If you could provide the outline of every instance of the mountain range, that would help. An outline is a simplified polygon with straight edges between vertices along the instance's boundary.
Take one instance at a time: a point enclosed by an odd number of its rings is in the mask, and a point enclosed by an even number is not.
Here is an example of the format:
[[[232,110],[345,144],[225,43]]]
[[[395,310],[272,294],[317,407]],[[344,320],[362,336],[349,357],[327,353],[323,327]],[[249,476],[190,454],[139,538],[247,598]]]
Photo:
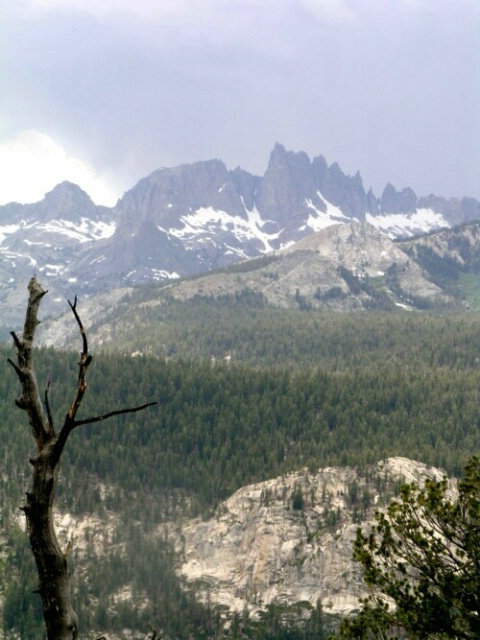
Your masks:
[[[347,176],[336,163],[329,165],[321,155],[310,160],[306,153],[287,151],[281,144],[275,144],[264,177],[255,176],[240,168],[229,171],[220,159],[158,170],[140,181],[111,208],[95,205],[87,194],[76,185],[66,182],[59,184],[38,203],[24,205],[13,203],[0,207],[0,306],[3,324],[8,325],[18,320],[19,289],[36,271],[54,295],[50,296],[50,313],[58,313],[58,302],[77,294],[89,295],[152,281],[165,281],[212,272],[237,262],[268,255],[281,250],[292,259],[292,247],[304,250],[307,237],[339,224],[359,223],[369,227],[369,236],[394,240],[454,227],[480,219],[480,202],[472,198],[446,199],[436,196],[418,197],[409,187],[398,191],[388,183],[380,197],[365,189],[360,174]],[[362,243],[366,232],[351,232]],[[427,286],[431,294],[439,293],[437,284]],[[319,290],[319,295],[342,283],[337,283]],[[345,267],[356,274],[358,264]],[[417,252],[411,249],[411,260],[418,258]],[[424,282],[414,289],[426,290]],[[360,245],[358,251],[368,251]]]

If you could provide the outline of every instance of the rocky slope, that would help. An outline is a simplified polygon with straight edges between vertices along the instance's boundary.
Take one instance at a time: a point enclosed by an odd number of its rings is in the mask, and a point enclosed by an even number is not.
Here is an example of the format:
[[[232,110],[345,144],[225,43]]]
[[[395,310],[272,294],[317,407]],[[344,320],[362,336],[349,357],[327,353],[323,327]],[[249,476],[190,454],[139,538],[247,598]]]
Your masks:
[[[356,221],[369,223],[392,238],[405,237],[478,219],[480,215],[480,203],[470,198],[447,200],[434,196],[420,198],[409,188],[398,191],[389,183],[380,198],[364,188],[360,174],[346,176],[336,162],[330,166],[321,155],[311,161],[304,152],[293,153],[277,143],[273,150],[264,177],[254,176],[239,168],[230,172],[219,159],[155,171],[127,192],[112,209],[96,206],[80,188],[69,183],[58,185],[39,203],[27,205],[14,203],[0,207],[0,307],[2,322],[10,326],[17,318],[17,290],[36,271],[54,294],[49,301],[51,313],[58,312],[57,299],[80,293],[91,294],[123,286],[193,275],[225,267],[235,262],[268,254],[334,224]]]
[[[366,596],[361,572],[352,559],[354,537],[359,523],[367,527],[375,510],[391,498],[399,483],[415,481],[421,483],[426,477],[440,479],[443,475],[440,470],[403,458],[391,458],[380,463],[367,474],[361,474],[354,468],[325,468],[311,474],[306,470],[242,488],[220,505],[214,518],[207,521],[195,520],[183,525],[177,547],[183,558],[181,572],[192,582],[196,581],[214,601],[241,612],[246,605],[254,611],[270,603],[285,604],[307,601],[314,605],[319,599],[326,612],[344,615],[358,608],[360,598]]]
[[[450,265],[453,270],[478,272],[480,264],[480,225],[477,221],[469,224],[455,226],[451,229],[446,229],[426,235],[419,239],[403,241],[399,246],[420,263],[425,264],[429,256],[440,264],[442,260],[445,265]]]
[[[352,221],[348,224],[337,224],[304,238],[296,243],[262,258],[243,262],[232,267],[189,279],[183,279],[146,291],[141,301],[135,301],[134,289],[119,289],[92,298],[83,303],[83,317],[93,345],[100,346],[110,342],[119,330],[135,332],[135,318],[140,310],[144,311],[173,299],[185,302],[197,295],[210,296],[236,295],[247,290],[261,294],[267,303],[280,308],[307,309],[327,309],[341,311],[378,308],[389,309],[399,306],[410,308],[426,308],[430,306],[454,304],[451,295],[435,282],[428,269],[419,263],[412,254],[416,245],[412,243],[405,247],[395,243],[369,223]],[[79,340],[69,312],[47,322],[40,328],[39,337],[41,343],[58,347],[72,347]],[[143,324],[148,321],[143,312]]]
[[[264,257],[243,262],[232,267],[193,278],[182,279],[146,289],[141,297],[136,296],[134,288],[122,288],[82,300],[82,315],[92,343],[96,348],[112,342],[119,331],[134,336],[139,315],[147,334],[148,322],[156,323],[154,312],[150,321],[148,311],[171,300],[186,302],[196,296],[216,297],[238,295],[247,290],[261,295],[267,304],[280,308],[346,311],[366,309],[391,309],[398,307],[409,309],[447,308],[469,309],[468,299],[456,285],[460,274],[470,271],[475,274],[480,256],[480,234],[476,223],[454,231],[447,231],[398,244],[368,223],[352,222],[348,224],[334,225],[304,238],[293,245]],[[39,328],[39,340],[41,344],[65,348],[77,347],[78,337],[70,312],[66,312],[56,318],[47,319]]]
[[[429,277],[428,273],[399,246],[370,224],[353,221],[348,224],[334,225],[306,237],[289,247],[274,253],[269,260],[245,263],[243,272],[240,265],[234,269],[172,284],[168,288],[169,295],[183,300],[197,294],[211,295],[234,294],[247,288],[261,293],[271,305],[283,307],[354,309],[397,304],[415,306],[415,299],[421,298],[427,301],[448,302],[449,298]]]
[[[403,482],[423,483],[426,478],[441,479],[444,474],[439,470],[405,458],[388,458],[362,471],[348,467],[331,467],[312,472],[305,469],[242,488],[221,504],[211,519],[176,520],[159,525],[158,529],[143,530],[140,522],[125,523],[120,514],[107,510],[105,499],[111,489],[99,484],[102,510],[88,515],[57,514],[56,525],[59,542],[73,563],[72,583],[75,589],[90,584],[89,576],[100,566],[113,568],[105,559],[110,555],[118,568],[125,553],[126,527],[138,527],[138,547],[151,554],[163,546],[167,536],[176,548],[178,572],[195,590],[197,596],[222,607],[224,617],[247,610],[253,619],[269,604],[282,606],[308,602],[314,608],[319,601],[325,613],[340,616],[348,615],[359,607],[359,599],[366,595],[360,568],[352,561],[353,543],[358,526],[369,528],[375,510],[387,505]],[[130,602],[132,608],[146,606],[149,591],[121,579],[122,572],[118,571],[112,592],[101,591],[102,601],[107,608],[114,607],[120,602]],[[119,635],[108,633],[111,638],[144,638],[145,630],[125,628]],[[100,592],[87,588],[88,596],[96,603]],[[97,635],[108,630],[99,626]],[[455,482],[451,481],[452,496],[455,491]]]
[[[386,505],[403,482],[422,482],[427,478],[441,479],[444,474],[440,470],[406,458],[398,457],[385,460],[363,473],[351,467],[332,467],[310,472],[306,469],[240,489],[218,507],[214,517],[208,520],[196,519],[179,524],[177,520],[166,527],[179,557],[179,573],[196,586],[197,592],[214,602],[239,613],[247,606],[252,614],[273,603],[286,605],[304,601],[314,605],[320,600],[324,612],[345,616],[359,607],[359,599],[366,595],[360,568],[352,560],[353,544],[358,526],[369,527],[375,510]],[[72,542],[77,566],[82,570],[82,559],[87,554],[100,556],[105,553],[117,553],[119,549],[113,542],[118,536],[115,532],[121,521],[118,515],[106,512],[101,519],[96,515],[86,518],[73,517],[69,514],[60,514],[57,521],[58,534],[62,547]],[[118,584],[118,593],[128,592],[128,585]],[[158,529],[159,539],[165,537],[165,524]]]

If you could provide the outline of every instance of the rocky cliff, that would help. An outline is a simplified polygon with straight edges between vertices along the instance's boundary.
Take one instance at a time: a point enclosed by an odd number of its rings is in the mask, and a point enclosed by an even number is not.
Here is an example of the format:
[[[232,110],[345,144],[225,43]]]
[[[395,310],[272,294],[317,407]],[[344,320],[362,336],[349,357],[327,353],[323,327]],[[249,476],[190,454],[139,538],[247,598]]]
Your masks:
[[[361,470],[347,467],[333,467],[310,471],[305,469],[280,477],[243,487],[218,506],[215,515],[208,520],[197,519],[164,523],[156,529],[142,528],[141,522],[125,522],[120,515],[107,509],[104,502],[114,488],[98,484],[99,496],[103,504],[101,516],[98,512],[87,515],[57,514],[56,525],[60,544],[72,562],[74,590],[83,589],[82,594],[96,604],[100,596],[105,607],[112,608],[127,600],[132,609],[146,607],[150,589],[154,589],[155,580],[149,587],[129,583],[125,578],[129,573],[119,570],[127,545],[126,530],[134,528],[138,552],[154,555],[156,549],[161,554],[168,536],[176,548],[178,573],[194,588],[196,594],[213,604],[217,604],[225,617],[247,611],[253,619],[270,604],[283,606],[301,603],[315,605],[320,602],[325,613],[344,617],[358,608],[360,598],[366,594],[360,569],[352,559],[353,543],[358,526],[369,528],[375,510],[383,508],[398,492],[400,485],[406,482],[422,483],[427,478],[442,479],[441,470],[398,456]],[[110,591],[96,590],[98,584],[89,578],[99,567],[108,570],[103,580],[110,585]],[[120,634],[108,633],[111,638],[145,638],[145,631],[124,628]],[[455,482],[451,480],[451,491],[455,492]],[[17,513],[18,522],[23,525],[23,521]],[[117,569],[112,583],[114,565]],[[98,632],[103,628],[100,618]],[[109,555],[113,562],[105,561]]]
[[[177,540],[177,548],[182,557],[181,572],[191,582],[197,582],[197,588],[214,601],[240,611],[246,606],[255,611],[271,603],[290,604],[306,600],[313,605],[320,599],[325,612],[345,615],[358,608],[360,598],[366,595],[360,569],[352,559],[354,537],[358,526],[368,527],[375,510],[385,505],[404,482],[422,482],[426,477],[438,479],[444,476],[441,471],[407,459],[398,457],[381,462],[374,468],[362,473],[352,468],[325,468],[313,473],[306,470],[242,488],[220,505],[214,517],[207,521],[195,520],[184,524]]]

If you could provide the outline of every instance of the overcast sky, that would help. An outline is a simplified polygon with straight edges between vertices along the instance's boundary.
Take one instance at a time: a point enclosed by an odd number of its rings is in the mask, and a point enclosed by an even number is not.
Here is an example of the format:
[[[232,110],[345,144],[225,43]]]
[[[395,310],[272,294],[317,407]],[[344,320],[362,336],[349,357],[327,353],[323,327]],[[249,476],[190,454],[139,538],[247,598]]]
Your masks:
[[[306,151],[311,158],[320,154],[350,175],[359,170],[367,189],[371,186],[379,197],[387,181],[399,189],[410,185],[418,195],[469,196],[480,198],[480,0],[0,0],[0,204],[12,201],[29,202],[41,199],[54,185],[67,178],[83,187],[98,204],[111,204],[140,179],[160,167],[219,157],[231,170],[238,166],[263,176],[275,141],[289,149]]]

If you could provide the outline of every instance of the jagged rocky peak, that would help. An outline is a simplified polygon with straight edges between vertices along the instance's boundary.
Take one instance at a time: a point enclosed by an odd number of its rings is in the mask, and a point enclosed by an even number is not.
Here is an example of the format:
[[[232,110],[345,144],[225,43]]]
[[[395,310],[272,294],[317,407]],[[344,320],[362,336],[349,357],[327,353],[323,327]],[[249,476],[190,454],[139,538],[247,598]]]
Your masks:
[[[90,196],[77,185],[68,181],[64,181],[45,194],[44,198],[39,202],[27,204],[11,203],[0,206],[0,224],[11,224],[27,220],[35,222],[47,222],[51,220],[66,220],[76,223],[83,217],[96,222],[103,213],[111,211],[106,207],[98,206],[91,200]]]
[[[335,161],[327,170],[323,175],[321,181],[318,183],[323,194],[329,201],[338,206],[344,198],[347,187],[349,181],[348,177],[344,174],[339,165]]]
[[[231,174],[231,177],[236,187],[238,193],[243,200],[245,206],[248,211],[252,211],[255,205],[255,200],[257,191],[261,182],[261,178],[253,175],[238,166]]]
[[[380,204],[378,198],[374,194],[371,187],[366,195],[367,205],[367,211],[373,216],[379,216],[381,213],[380,208]]]
[[[0,296],[0,303],[16,289],[20,278],[27,277],[33,265],[55,278],[55,284],[64,289],[75,279],[80,290],[82,282],[88,292],[98,292],[130,283],[169,278],[172,274],[187,276],[209,271],[280,249],[333,224],[367,220],[378,229],[398,239],[480,218],[480,203],[471,198],[445,200],[432,195],[418,200],[411,189],[397,190],[389,183],[379,201],[371,190],[365,193],[360,172],[347,176],[336,162],[330,166],[321,154],[311,161],[306,153],[289,151],[278,142],[274,147],[264,176],[255,176],[240,168],[229,171],[221,160],[213,160],[157,170],[130,189],[112,209],[95,205],[86,193],[76,185],[66,182],[55,187],[41,202],[24,205],[13,203],[0,207],[0,253],[2,257],[3,281],[10,283]],[[140,251],[143,241],[149,251]]]
[[[312,160],[312,165],[315,176],[315,181],[323,196],[334,205],[339,206],[348,199],[349,192],[358,192],[363,198],[365,195],[362,179],[359,171],[352,177],[345,174],[342,170],[337,162],[329,166],[324,157],[321,154]]]
[[[62,219],[74,222],[79,221],[82,217],[96,220],[98,217],[98,208],[87,193],[77,185],[68,181],[64,181],[56,186],[49,192],[47,193],[42,201],[38,203],[37,210],[37,216],[39,221],[45,221]]]
[[[287,151],[283,145],[276,143],[270,157],[269,163],[261,184],[257,198],[257,206],[265,220],[273,220],[282,228],[291,229],[294,225],[298,225],[299,218],[303,220],[307,212],[306,201],[310,201],[319,211],[325,211],[325,204],[317,192],[314,171],[306,153]]]
[[[274,220],[281,226],[290,230],[293,225],[306,222],[312,210],[319,212],[326,212],[329,203],[339,208],[345,218],[354,218],[364,221],[369,205],[359,171],[352,177],[344,174],[337,162],[329,166],[323,156],[316,156],[311,163],[306,153],[286,151],[284,147],[277,143],[272,152],[268,166],[259,191],[257,202],[263,217]]]
[[[346,216],[350,218],[355,218],[364,222],[366,213],[369,209],[369,203],[363,185],[361,176],[358,171],[353,177],[345,175],[338,163],[334,163],[324,174],[319,183],[319,187],[324,197],[333,204],[339,207]]]
[[[386,214],[412,213],[416,210],[418,199],[414,191],[410,188],[403,188],[399,193],[391,183],[388,183],[383,191],[380,202],[381,213]]]
[[[241,197],[237,190],[238,171],[234,177],[221,160],[210,160],[168,169],[160,169],[143,179],[122,197],[117,207],[120,213],[123,226],[130,228],[138,223],[142,218],[149,217],[164,228],[178,227],[181,218],[201,209],[210,208],[221,211],[227,211],[234,215],[245,216],[245,211]]]
[[[327,162],[323,155],[319,155],[314,157],[312,161],[312,167],[314,174],[316,183],[321,186],[329,169],[328,163]]]

